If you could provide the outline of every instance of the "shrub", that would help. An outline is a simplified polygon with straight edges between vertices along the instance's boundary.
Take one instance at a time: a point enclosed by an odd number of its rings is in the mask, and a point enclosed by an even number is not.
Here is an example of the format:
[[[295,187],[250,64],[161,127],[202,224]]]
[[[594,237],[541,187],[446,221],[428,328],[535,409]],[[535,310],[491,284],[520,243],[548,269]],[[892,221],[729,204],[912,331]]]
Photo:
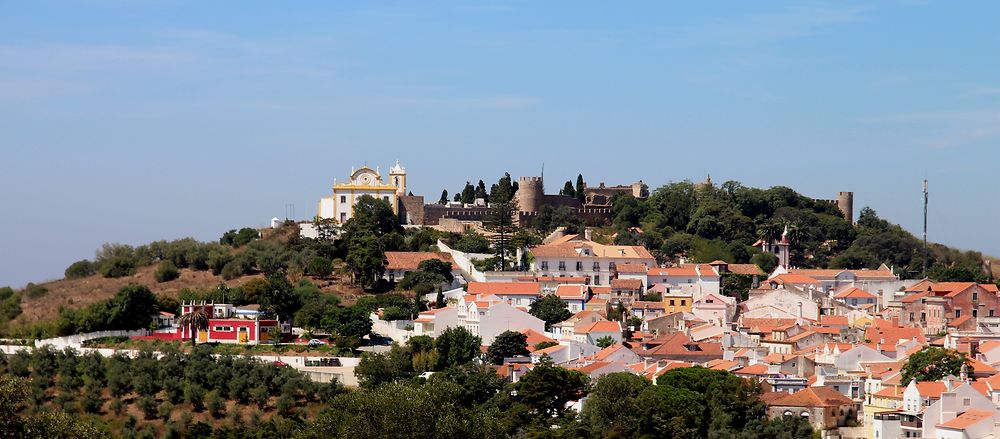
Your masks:
[[[308,275],[320,277],[328,277],[333,271],[332,262],[327,258],[320,256],[316,256],[309,261],[306,271]]]
[[[180,276],[180,272],[174,263],[168,260],[160,263],[154,274],[156,281],[161,283],[170,281],[176,279]]]
[[[102,262],[99,270],[103,277],[108,278],[117,278],[134,275],[136,266],[134,261],[130,258],[122,256],[115,256]]]
[[[95,264],[88,260],[84,259],[73,263],[65,270],[64,274],[67,279],[76,279],[90,276],[96,273],[96,269]]]
[[[28,283],[22,292],[24,296],[31,298],[36,298],[41,297],[47,294],[48,290],[44,287],[33,283]]]

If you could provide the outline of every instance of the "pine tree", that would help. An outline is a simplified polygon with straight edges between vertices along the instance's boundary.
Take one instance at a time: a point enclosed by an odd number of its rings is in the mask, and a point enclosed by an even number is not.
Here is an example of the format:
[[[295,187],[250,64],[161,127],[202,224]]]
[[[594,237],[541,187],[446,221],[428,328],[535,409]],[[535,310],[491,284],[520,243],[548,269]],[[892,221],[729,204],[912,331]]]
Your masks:
[[[583,202],[585,198],[585,191],[586,187],[582,174],[578,174],[577,181],[576,179],[575,195],[577,199]]]
[[[485,185],[483,181],[479,180],[475,190],[475,198],[478,199],[484,199],[484,200],[488,199],[488,194],[487,194]]]
[[[474,202],[476,192],[475,188],[471,183],[467,181],[465,186],[461,194],[461,201],[465,204],[470,204]]]
[[[489,211],[484,219],[483,226],[484,230],[490,233],[490,239],[499,258],[500,262],[500,269],[503,270],[507,268],[508,252],[510,254],[511,240],[518,228],[515,217],[516,213],[516,205],[511,199],[506,188],[498,187],[498,192],[496,196],[498,200],[505,199],[508,201],[495,202],[490,206]]]
[[[560,192],[560,196],[561,195],[572,197],[576,197],[576,195],[575,190],[571,181],[566,181],[563,188]]]
[[[448,191],[444,189],[441,194],[441,196],[438,202],[438,203],[442,205],[446,205],[448,202]]]

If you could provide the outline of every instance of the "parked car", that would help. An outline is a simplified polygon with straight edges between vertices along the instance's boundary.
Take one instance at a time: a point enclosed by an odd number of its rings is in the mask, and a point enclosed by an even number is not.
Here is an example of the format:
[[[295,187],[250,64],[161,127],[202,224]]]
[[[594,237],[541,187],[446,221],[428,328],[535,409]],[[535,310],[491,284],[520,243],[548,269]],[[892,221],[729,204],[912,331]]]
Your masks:
[[[316,346],[320,346],[328,344],[324,341],[319,339],[310,339],[307,344],[314,347]]]

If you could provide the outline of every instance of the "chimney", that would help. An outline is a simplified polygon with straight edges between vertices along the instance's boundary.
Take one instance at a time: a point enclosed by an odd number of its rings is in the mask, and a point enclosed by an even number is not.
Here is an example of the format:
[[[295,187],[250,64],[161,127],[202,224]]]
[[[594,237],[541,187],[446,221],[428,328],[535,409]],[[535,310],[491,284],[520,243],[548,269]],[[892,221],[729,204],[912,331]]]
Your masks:
[[[939,424],[947,422],[953,419],[957,416],[957,394],[952,391],[941,393],[941,400],[942,404],[941,406]]]
[[[589,241],[592,240],[592,230],[590,227],[586,227],[584,231],[584,238]]]

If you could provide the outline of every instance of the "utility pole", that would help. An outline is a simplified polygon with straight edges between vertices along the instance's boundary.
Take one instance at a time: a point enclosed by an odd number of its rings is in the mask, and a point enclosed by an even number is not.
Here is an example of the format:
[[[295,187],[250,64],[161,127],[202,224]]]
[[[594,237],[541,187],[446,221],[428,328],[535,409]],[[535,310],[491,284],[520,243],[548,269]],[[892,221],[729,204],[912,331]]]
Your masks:
[[[928,210],[928,180],[924,178],[923,185],[924,206],[923,227],[923,277],[926,278],[927,276],[928,255],[927,238]]]

